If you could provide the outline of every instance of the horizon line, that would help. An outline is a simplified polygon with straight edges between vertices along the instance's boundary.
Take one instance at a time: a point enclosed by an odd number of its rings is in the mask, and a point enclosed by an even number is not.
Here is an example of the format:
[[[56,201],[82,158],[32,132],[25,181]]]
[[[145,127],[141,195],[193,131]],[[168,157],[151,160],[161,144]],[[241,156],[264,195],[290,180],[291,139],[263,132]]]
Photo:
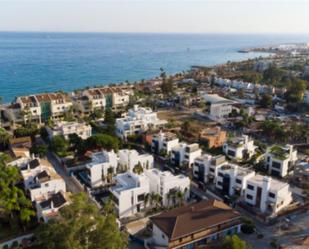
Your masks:
[[[74,31],[70,30],[66,31],[55,31],[25,30],[0,30],[0,33],[63,33],[82,34],[80,33],[89,34],[146,34],[175,35],[306,35],[304,36],[309,35],[309,31],[308,33],[302,33],[294,32],[287,33],[265,32],[255,32],[257,33],[249,32],[196,32],[167,32],[135,31],[82,31]]]

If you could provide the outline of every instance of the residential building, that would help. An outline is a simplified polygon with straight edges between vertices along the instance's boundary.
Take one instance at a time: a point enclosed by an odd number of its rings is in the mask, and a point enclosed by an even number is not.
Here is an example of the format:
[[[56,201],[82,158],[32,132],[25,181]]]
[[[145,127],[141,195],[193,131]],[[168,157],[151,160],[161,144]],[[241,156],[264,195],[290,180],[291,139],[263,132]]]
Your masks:
[[[153,136],[152,141],[151,148],[153,153],[159,154],[162,152],[166,153],[167,155],[171,152],[172,148],[178,145],[179,144],[179,140],[176,135],[176,134],[168,132],[164,133],[161,130],[158,134]]]
[[[161,171],[157,169],[151,169],[144,172],[147,177],[148,177],[150,185],[150,193],[155,193],[159,194],[162,198],[162,206],[169,206],[177,203],[180,201],[177,197],[177,192],[181,192],[183,195],[183,200],[180,200],[185,202],[188,200],[190,193],[190,178],[183,175],[174,175],[168,171]]]
[[[275,176],[285,177],[287,175],[292,171],[297,160],[297,150],[294,149],[292,145],[281,146],[275,145],[269,148],[268,147],[265,157],[265,163],[266,167],[270,174],[274,175]]]
[[[32,120],[40,123],[46,121],[50,118],[57,119],[63,116],[63,114],[69,111],[73,105],[72,101],[67,94],[62,93],[58,92],[59,93],[51,93],[39,94],[27,96],[17,97],[15,103],[19,105],[24,121]]]
[[[119,218],[129,217],[142,210],[145,206],[145,197],[150,191],[150,187],[148,178],[143,174],[139,175],[131,172],[125,172],[127,173],[119,174],[114,177],[116,184],[115,186],[110,188],[110,191],[112,195],[114,200],[117,213]]]
[[[55,218],[59,216],[59,210],[65,206],[70,204],[68,193],[67,193],[60,191],[59,192],[48,195],[35,203],[37,216],[38,221],[48,222],[50,219]]]
[[[101,90],[97,88],[92,88],[94,89],[88,89],[84,91],[83,92],[83,96],[87,98],[89,105],[90,112],[96,109],[104,111],[103,110],[105,109],[106,105],[106,98],[104,94]]]
[[[241,226],[241,215],[236,211],[222,202],[215,200],[208,200],[174,209],[169,211],[163,212],[158,215],[151,217],[150,219],[153,225],[153,236],[150,242],[152,247],[158,249],[167,248],[171,249],[182,248],[198,248],[199,245],[205,245],[214,240],[222,240],[225,236],[239,233]]]
[[[227,162],[224,155],[212,156],[208,154],[204,154],[199,157],[198,157],[194,160],[193,173],[193,177],[203,183],[213,183],[216,178],[218,174],[218,168],[223,165],[227,164]]]
[[[69,138],[69,135],[74,134],[78,135],[81,138],[85,140],[90,137],[91,137],[92,133],[92,128],[91,126],[86,124],[87,123],[70,122],[66,122],[62,121],[63,122],[58,122],[52,127],[47,127],[46,129],[49,136],[49,139],[51,139],[55,136],[60,135],[67,139]]]
[[[206,104],[208,104],[209,108],[209,117],[215,120],[221,120],[227,117],[232,111],[232,107],[233,101],[229,100],[219,96],[216,94],[205,94],[204,97]]]
[[[232,196],[236,194],[242,197],[247,186],[247,181],[253,177],[255,176],[255,172],[256,171],[241,167],[237,166],[239,165],[231,164],[225,164],[227,165],[223,165],[218,168],[218,174],[216,180],[216,188],[220,190],[224,195]]]
[[[245,190],[245,201],[247,204],[257,208],[263,213],[276,214],[280,211],[285,208],[293,201],[292,194],[289,188],[289,184],[273,179],[270,177],[259,175],[257,175],[247,180],[247,186]]]
[[[148,154],[139,154],[136,150],[122,149],[123,150],[119,150],[118,155],[119,159],[118,163],[121,168],[129,170],[131,172],[133,172],[135,166],[139,165],[145,170],[153,168],[154,163],[154,159],[152,155]]]
[[[207,144],[208,148],[217,148],[223,146],[223,145],[226,141],[227,137],[227,135],[226,131],[221,130],[221,127],[217,126],[216,127],[212,127],[203,129],[199,134],[199,138],[200,142],[205,143]]]
[[[116,134],[121,138],[127,138],[127,136],[132,135],[140,134],[150,129],[158,129],[163,127],[163,126],[168,122],[164,120],[160,120],[157,116],[157,113],[152,111],[151,108],[138,107],[138,105],[135,105],[134,108],[130,109],[124,118],[120,118],[116,119]]]
[[[223,152],[229,157],[237,160],[248,159],[252,157],[255,153],[257,146],[254,145],[254,140],[249,138],[247,135],[243,135],[240,137],[236,137],[232,139],[227,141],[223,146]]]
[[[182,166],[186,165],[189,167],[191,167],[193,165],[194,161],[197,157],[201,156],[202,152],[202,151],[197,143],[194,143],[189,145],[185,143],[179,143],[178,146],[172,148],[171,155],[171,162],[176,166]]]
[[[47,161],[39,159],[34,159],[27,164],[24,168],[21,168],[21,173],[26,191],[28,192],[31,200],[32,201],[38,200],[44,198],[48,194],[56,193],[60,191],[66,192],[66,185],[63,179],[59,176],[51,165]]]
[[[118,160],[117,154],[112,150],[113,151],[103,151],[91,154],[91,163],[86,164],[86,182],[93,188],[101,186],[107,183],[108,178],[108,174],[116,174],[117,172]]]

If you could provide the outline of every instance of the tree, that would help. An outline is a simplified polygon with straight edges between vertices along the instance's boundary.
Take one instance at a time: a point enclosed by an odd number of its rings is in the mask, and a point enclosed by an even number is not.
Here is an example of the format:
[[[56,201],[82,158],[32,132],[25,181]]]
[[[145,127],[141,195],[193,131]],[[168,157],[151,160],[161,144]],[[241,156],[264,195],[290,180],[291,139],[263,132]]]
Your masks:
[[[59,135],[53,137],[50,143],[50,149],[54,152],[61,157],[66,156],[69,145],[69,144],[65,139],[63,136]]]
[[[115,127],[115,115],[111,109],[109,108],[108,107],[105,111],[104,117],[104,121],[106,125],[105,133],[109,134],[110,135],[114,135],[115,133],[116,128]]]
[[[261,107],[266,108],[271,108],[273,104],[272,100],[272,96],[269,94],[263,94],[261,99],[260,102]]]
[[[119,145],[119,140],[115,137],[110,135],[104,134],[97,134],[90,137],[85,141],[85,145],[84,149],[86,150],[91,149],[89,150],[96,149],[104,149],[109,151],[111,150],[118,151]]]
[[[88,249],[92,248],[101,249],[123,249],[127,248],[128,242],[127,237],[124,233],[119,231],[115,216],[112,211],[112,208],[106,208],[103,215],[101,214],[96,206],[88,200],[86,194],[82,193],[72,197],[72,204],[63,208],[60,210],[61,218],[57,220],[53,220],[46,224],[43,224],[36,232],[36,236],[39,240],[40,248],[53,249]]]
[[[18,128],[14,131],[14,135],[17,137],[21,137],[28,136],[34,137],[35,135],[39,134],[40,130],[38,128],[36,124],[30,122],[23,125],[23,126]]]
[[[307,87],[307,85],[306,81],[298,79],[293,79],[288,83],[287,90],[287,91],[285,95],[286,99],[289,103],[300,103],[303,101],[305,92]]]
[[[0,149],[4,150],[7,149],[8,146],[10,141],[11,136],[8,132],[1,128],[0,129]]]
[[[165,79],[167,78],[163,78],[163,81],[161,85],[161,90],[163,94],[170,95],[173,93],[173,82],[171,78]]]
[[[234,236],[227,236],[224,240],[221,248],[224,249],[248,249],[252,247],[244,241],[240,239],[237,235],[232,235]]]
[[[40,145],[32,147],[30,151],[32,155],[33,154],[34,154],[40,157],[41,158],[47,157],[46,156],[48,151],[48,147],[45,145]]]
[[[16,215],[22,223],[28,223],[32,217],[36,215],[32,208],[32,204],[30,200],[26,197],[23,191],[17,185],[21,178],[19,171],[17,167],[10,166],[6,166],[4,162],[0,160],[0,214],[5,215],[11,217],[9,221],[13,221],[13,217]]]
[[[139,174],[139,175],[143,173],[144,170],[140,162],[138,162],[138,164],[134,166],[133,171],[134,173]]]

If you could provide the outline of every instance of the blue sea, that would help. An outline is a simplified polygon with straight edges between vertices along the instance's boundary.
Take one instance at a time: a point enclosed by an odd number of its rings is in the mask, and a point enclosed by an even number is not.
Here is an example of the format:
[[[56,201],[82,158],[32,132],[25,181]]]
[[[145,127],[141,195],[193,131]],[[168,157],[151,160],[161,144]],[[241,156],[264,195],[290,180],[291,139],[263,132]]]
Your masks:
[[[237,35],[215,34],[129,34],[121,33],[117,34],[107,33],[60,33],[0,32],[0,94],[6,102],[12,101],[15,96],[59,90],[69,91],[88,86],[109,84],[128,80],[132,82],[143,79],[151,78],[159,75],[161,66],[170,74],[189,69],[193,65],[202,65],[206,66],[260,56],[262,54],[254,53],[245,54],[236,52],[241,49],[272,44],[295,42],[309,42],[309,35]]]

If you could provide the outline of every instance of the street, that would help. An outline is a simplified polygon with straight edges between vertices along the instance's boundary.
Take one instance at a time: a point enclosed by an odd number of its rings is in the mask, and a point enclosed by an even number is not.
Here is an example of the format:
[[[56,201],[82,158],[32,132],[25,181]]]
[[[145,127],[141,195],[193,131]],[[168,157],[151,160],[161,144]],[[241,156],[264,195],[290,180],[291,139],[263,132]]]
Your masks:
[[[68,176],[62,165],[60,165],[56,159],[54,157],[51,152],[48,152],[47,157],[48,160],[52,165],[56,171],[64,180],[68,189],[68,191],[73,192],[71,193],[75,194],[79,193],[83,191],[72,179],[69,175]]]

